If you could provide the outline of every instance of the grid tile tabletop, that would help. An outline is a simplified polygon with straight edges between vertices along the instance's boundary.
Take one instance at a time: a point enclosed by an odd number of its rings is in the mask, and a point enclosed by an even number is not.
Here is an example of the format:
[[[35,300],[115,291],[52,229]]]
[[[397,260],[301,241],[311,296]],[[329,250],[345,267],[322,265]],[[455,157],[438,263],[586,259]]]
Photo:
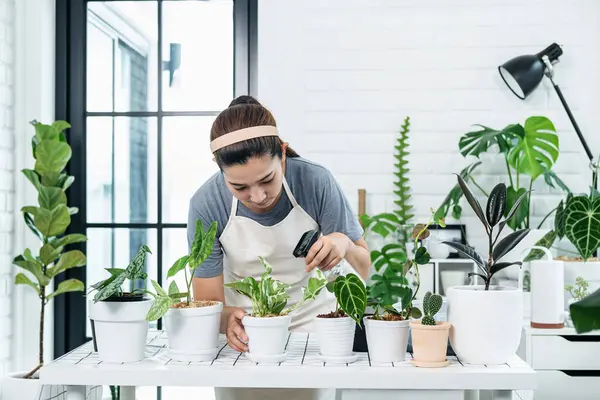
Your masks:
[[[264,364],[252,362],[242,354],[227,346],[225,336],[220,336],[220,349],[214,360],[205,362],[178,362],[169,357],[166,331],[150,331],[146,348],[146,357],[143,361],[118,364],[101,362],[90,341],[41,368],[40,379],[44,385],[110,385],[137,386],[200,386],[233,387],[290,387],[384,389],[450,389],[511,390],[535,388],[535,372],[526,363],[516,356],[509,363],[498,366],[478,366],[463,364],[455,357],[449,357],[449,366],[442,368],[416,368],[410,362],[411,354],[407,353],[406,361],[394,363],[377,363],[370,360],[368,353],[358,353],[357,362],[346,364],[333,364],[321,361],[316,333],[290,333],[286,345],[287,359],[277,364]]]

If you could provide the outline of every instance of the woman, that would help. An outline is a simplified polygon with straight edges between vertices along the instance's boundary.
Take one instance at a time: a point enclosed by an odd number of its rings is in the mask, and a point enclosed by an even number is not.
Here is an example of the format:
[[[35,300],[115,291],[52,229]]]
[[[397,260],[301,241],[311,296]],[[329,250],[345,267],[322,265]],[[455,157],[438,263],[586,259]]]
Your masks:
[[[198,300],[216,300],[224,302],[221,331],[226,333],[229,345],[237,351],[247,352],[247,338],[240,319],[252,309],[250,300],[232,290],[223,288],[224,283],[250,276],[257,278],[265,271],[257,256],[263,256],[273,267],[274,278],[292,285],[289,305],[297,302],[302,296],[301,289],[312,275],[316,275],[315,267],[327,272],[344,259],[365,280],[371,263],[368,248],[362,236],[363,232],[338,184],[327,169],[301,157],[280,138],[273,115],[251,96],[241,96],[233,101],[214,121],[211,131],[211,150],[220,169],[193,196],[190,202],[188,224],[188,244],[193,240],[196,220],[200,219],[206,227],[213,221],[219,222],[212,254],[196,271],[193,281],[194,298]],[[252,398],[271,399],[317,399],[318,391],[305,389],[283,390],[216,389],[217,399],[249,398],[251,391],[257,392]],[[292,313],[291,330],[310,330],[311,322],[317,314],[331,311],[335,306],[335,299],[323,290],[318,298]],[[293,250],[304,232],[319,228],[323,235],[311,248],[305,260],[293,257]]]

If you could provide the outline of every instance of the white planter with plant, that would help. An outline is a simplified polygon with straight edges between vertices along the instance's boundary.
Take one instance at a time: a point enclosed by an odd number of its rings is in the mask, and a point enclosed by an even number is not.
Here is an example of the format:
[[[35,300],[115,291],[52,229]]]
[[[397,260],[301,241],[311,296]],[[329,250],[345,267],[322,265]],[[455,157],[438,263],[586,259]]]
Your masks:
[[[98,350],[98,358],[104,362],[117,363],[141,361],[145,356],[145,349],[149,325],[146,316],[152,304],[152,300],[145,296],[145,284],[147,276],[143,269],[147,254],[151,251],[146,245],[142,245],[126,269],[118,268],[110,268],[106,269],[112,276],[91,286],[90,292],[96,291],[95,296],[88,301],[88,312],[93,332],[93,339]],[[123,290],[123,286],[127,280],[132,285],[136,282],[141,281],[143,288],[136,289],[129,291]]]
[[[465,197],[484,227],[488,241],[488,254],[485,259],[469,246],[452,242],[444,242],[475,262],[481,272],[469,272],[470,277],[477,276],[483,280],[483,285],[456,286],[448,289],[448,321],[451,325],[450,338],[451,345],[461,362],[471,364],[497,365],[506,363],[513,357],[520,343],[523,317],[522,289],[518,288],[490,285],[494,275],[503,269],[515,264],[521,265],[521,261],[496,262],[516,246],[528,233],[527,229],[517,230],[498,242],[501,231],[514,216],[520,204],[526,198],[527,193],[522,194],[507,213],[504,219],[507,202],[507,190],[505,185],[501,183],[495,186],[490,193],[484,212],[464,180],[458,175],[458,183]]]
[[[181,292],[175,281],[171,282],[167,293],[156,281],[152,281],[156,293],[148,292],[155,298],[146,318],[149,322],[163,318],[168,339],[169,349],[169,356],[176,361],[204,361],[213,360],[219,351],[218,343],[223,303],[218,301],[192,301],[192,280],[196,269],[207,259],[212,250],[217,228],[217,222],[213,222],[206,232],[202,223],[199,219],[196,223],[195,235],[190,254],[182,257],[173,264],[167,274],[167,279],[173,277],[183,269],[185,275],[186,291]]]
[[[25,206],[21,209],[26,225],[36,236],[40,242],[38,254],[34,255],[30,249],[25,249],[23,254],[15,257],[12,263],[23,270],[15,275],[15,284],[29,286],[34,290],[40,301],[39,318],[38,365],[28,371],[20,371],[8,374],[0,379],[2,399],[36,400],[50,395],[50,388],[39,384],[39,370],[44,364],[44,339],[45,317],[47,308],[53,298],[64,293],[85,291],[84,283],[76,279],[62,280],[51,294],[48,289],[52,280],[71,268],[85,266],[87,257],[79,250],[65,250],[65,246],[87,241],[87,236],[80,234],[64,234],[71,222],[71,216],[78,212],[78,208],[68,207],[66,191],[73,183],[75,178],[64,171],[72,155],[72,150],[65,138],[64,131],[71,127],[66,121],[57,121],[50,125],[34,122],[35,134],[31,142],[35,162],[34,169],[23,169],[22,172],[35,188],[38,193],[38,206]],[[101,396],[101,391],[93,396]]]
[[[303,289],[303,298],[292,306],[285,308],[291,296],[287,293],[291,286],[280,281],[273,279],[271,266],[263,257],[259,257],[265,269],[259,282],[252,277],[247,277],[240,281],[226,283],[224,287],[231,288],[251,299],[252,303],[252,311],[242,318],[242,324],[248,337],[248,352],[244,354],[253,361],[264,363],[278,363],[286,359],[285,347],[288,331],[291,321],[290,313],[299,307],[316,298],[327,282],[321,271],[317,269],[317,277],[310,277],[307,284]]]
[[[413,306],[413,302],[416,298],[420,285],[420,279],[418,265],[424,265],[430,262],[430,256],[425,246],[419,246],[419,241],[425,240],[431,234],[428,230],[429,225],[434,222],[432,218],[426,225],[418,224],[414,227],[411,237],[416,252],[414,257],[410,260],[400,244],[385,246],[381,252],[373,252],[374,265],[377,272],[385,265],[385,269],[381,275],[376,274],[372,277],[374,283],[368,286],[368,304],[376,309],[374,315],[365,317],[364,320],[370,360],[376,362],[400,362],[405,360],[409,335],[409,318],[420,318],[421,312],[418,308]],[[409,285],[406,276],[413,269],[417,287],[414,291]],[[444,226],[443,220],[439,220],[440,226]],[[394,307],[399,303],[400,309]]]
[[[366,289],[362,280],[356,274],[351,273],[339,277],[327,284],[327,290],[333,293],[336,299],[336,309],[326,314],[317,315],[315,319],[315,327],[318,339],[320,355],[324,361],[331,363],[348,363],[353,362],[358,358],[353,352],[353,348],[356,326],[365,312],[367,301]]]

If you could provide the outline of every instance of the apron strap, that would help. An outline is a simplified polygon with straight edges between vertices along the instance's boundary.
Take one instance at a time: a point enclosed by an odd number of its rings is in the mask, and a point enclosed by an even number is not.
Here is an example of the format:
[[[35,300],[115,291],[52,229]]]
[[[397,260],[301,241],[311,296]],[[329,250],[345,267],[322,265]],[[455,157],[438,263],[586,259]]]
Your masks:
[[[290,189],[286,179],[284,175],[283,177],[283,186],[289,199],[292,204],[293,208],[298,207],[298,204]]]

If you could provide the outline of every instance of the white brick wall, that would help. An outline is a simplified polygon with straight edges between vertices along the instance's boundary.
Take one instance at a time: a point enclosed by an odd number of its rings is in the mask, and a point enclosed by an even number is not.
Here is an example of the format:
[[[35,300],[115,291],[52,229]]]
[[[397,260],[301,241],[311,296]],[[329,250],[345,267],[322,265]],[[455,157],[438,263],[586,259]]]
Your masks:
[[[15,0],[0,0],[0,376],[11,370],[11,353],[12,331],[11,306],[11,293],[13,292],[11,272],[12,268],[11,261],[13,255],[14,219],[14,180],[15,176],[14,157],[14,52],[14,36]]]
[[[393,148],[395,137],[406,115],[411,117],[410,163],[414,205],[418,218],[428,219],[430,207],[437,208],[456,179],[453,175],[469,163],[458,153],[458,139],[476,123],[498,128],[517,122],[522,123],[530,115],[544,115],[551,119],[559,131],[562,151],[555,170],[574,190],[585,190],[589,184],[587,162],[573,129],[548,81],[525,102],[518,99],[505,87],[497,72],[496,66],[517,55],[538,52],[555,41],[564,46],[564,54],[556,68],[556,78],[594,152],[600,153],[600,141],[594,130],[594,106],[597,110],[599,84],[595,67],[598,56],[597,21],[600,14],[600,2],[591,0],[387,0],[313,0],[293,1],[259,0],[258,97],[274,111],[286,140],[304,156],[329,166],[356,208],[358,188],[367,189],[367,213],[380,213],[393,207]],[[559,200],[543,185],[538,185],[534,202],[535,223]],[[488,187],[500,181],[505,170],[502,160],[491,160],[479,180]],[[467,211],[461,222],[466,223],[470,241],[482,251],[478,237],[482,230],[472,212]]]

